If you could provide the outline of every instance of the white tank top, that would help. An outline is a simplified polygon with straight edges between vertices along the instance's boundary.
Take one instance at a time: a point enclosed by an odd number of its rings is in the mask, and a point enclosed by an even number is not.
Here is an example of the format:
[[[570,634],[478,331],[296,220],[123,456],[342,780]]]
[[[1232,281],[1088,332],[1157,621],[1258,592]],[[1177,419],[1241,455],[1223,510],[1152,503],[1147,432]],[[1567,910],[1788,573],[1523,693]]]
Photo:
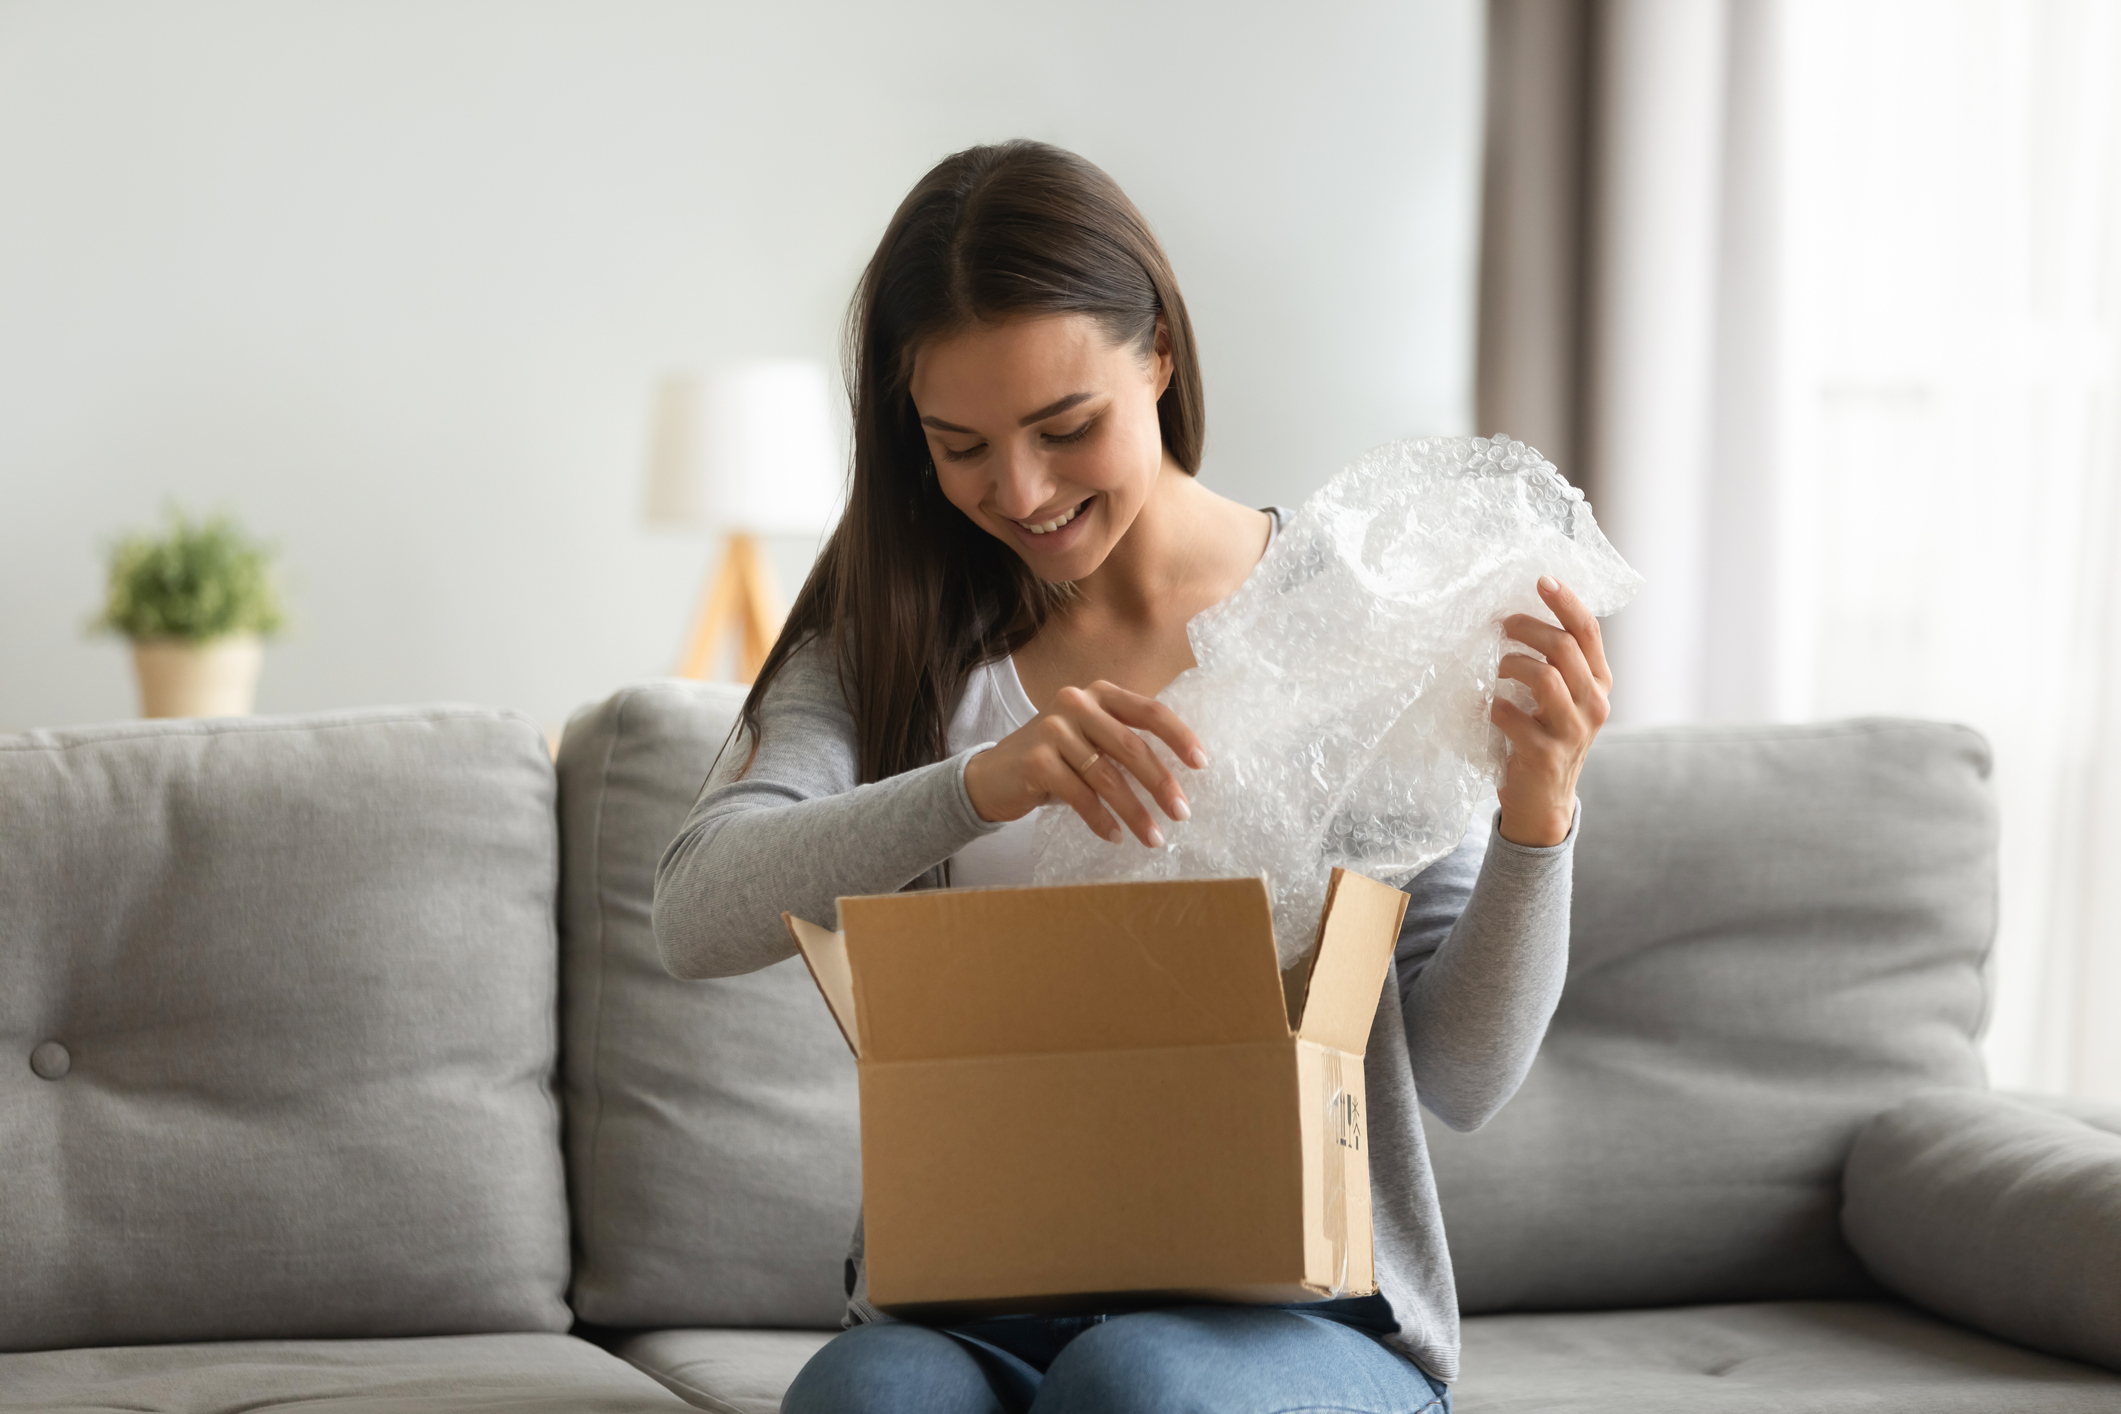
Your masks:
[[[1037,714],[1020,681],[1012,657],[1003,657],[980,667],[968,681],[946,735],[946,748],[951,756],[979,744],[997,742],[1030,722]],[[953,887],[1029,884],[1031,874],[1034,813],[971,841],[949,860],[948,884]]]

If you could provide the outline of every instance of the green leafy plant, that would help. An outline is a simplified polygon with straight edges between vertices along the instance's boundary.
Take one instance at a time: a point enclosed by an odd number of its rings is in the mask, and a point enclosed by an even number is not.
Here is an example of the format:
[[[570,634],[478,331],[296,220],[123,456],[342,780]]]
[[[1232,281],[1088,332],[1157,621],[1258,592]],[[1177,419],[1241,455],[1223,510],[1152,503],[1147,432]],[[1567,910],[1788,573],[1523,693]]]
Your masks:
[[[230,517],[221,516],[194,522],[173,506],[166,514],[167,526],[163,535],[137,534],[124,537],[111,550],[106,603],[91,629],[120,633],[132,639],[169,638],[199,642],[245,631],[269,637],[283,628],[284,614],[271,567],[274,551],[251,537]]]

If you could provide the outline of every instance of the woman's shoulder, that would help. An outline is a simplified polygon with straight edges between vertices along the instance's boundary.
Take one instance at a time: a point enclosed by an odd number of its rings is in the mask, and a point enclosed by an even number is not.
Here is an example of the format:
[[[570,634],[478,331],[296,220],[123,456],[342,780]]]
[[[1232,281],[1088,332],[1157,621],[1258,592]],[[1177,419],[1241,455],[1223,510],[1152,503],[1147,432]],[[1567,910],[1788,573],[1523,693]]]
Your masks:
[[[829,643],[817,635],[791,651],[776,672],[759,704],[760,725],[768,739],[788,731],[804,739],[806,747],[829,741],[852,750],[855,736],[854,716],[841,666]],[[1023,697],[1006,654],[972,671],[945,713],[946,730],[953,739],[970,729],[977,740],[997,739],[997,723],[1019,715],[1036,715],[1016,700]],[[1015,690],[1012,694],[997,681],[997,665]]]
[[[823,634],[812,634],[808,639],[793,647],[778,669],[764,699],[770,701],[778,697],[794,699],[831,698],[844,704],[845,699],[837,657]]]
[[[813,636],[791,651],[775,672],[758,704],[759,723],[769,739],[785,729],[809,735],[817,732],[836,740],[853,741],[853,715],[836,654],[823,636]]]
[[[836,793],[855,784],[856,736],[854,722],[829,645],[815,637],[793,649],[777,668],[757,704],[756,739],[740,723],[729,747],[716,758],[701,804],[715,804],[708,798],[724,787],[740,794],[765,786],[794,786],[802,796]]]

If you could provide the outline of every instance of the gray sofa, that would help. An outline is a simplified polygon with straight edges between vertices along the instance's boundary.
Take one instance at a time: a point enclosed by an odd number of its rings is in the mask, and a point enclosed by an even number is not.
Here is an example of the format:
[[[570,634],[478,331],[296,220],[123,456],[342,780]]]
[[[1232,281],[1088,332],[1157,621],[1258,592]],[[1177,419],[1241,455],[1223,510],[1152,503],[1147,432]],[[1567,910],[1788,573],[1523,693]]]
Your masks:
[[[0,1410],[765,1410],[837,1323],[859,1171],[852,1063],[797,963],[731,981],[677,983],[659,968],[648,920],[653,870],[732,718],[731,689],[668,681],[629,688],[574,718],[554,766],[527,719],[468,707],[88,728],[0,739]],[[1966,730],[1904,721],[1609,735],[1585,774],[1571,982],[1524,1092],[1481,1132],[1430,1131],[1466,1316],[1461,1411],[2121,1411],[2121,1113],[1984,1092],[1974,1045],[1994,905],[1994,825],[1984,744]]]

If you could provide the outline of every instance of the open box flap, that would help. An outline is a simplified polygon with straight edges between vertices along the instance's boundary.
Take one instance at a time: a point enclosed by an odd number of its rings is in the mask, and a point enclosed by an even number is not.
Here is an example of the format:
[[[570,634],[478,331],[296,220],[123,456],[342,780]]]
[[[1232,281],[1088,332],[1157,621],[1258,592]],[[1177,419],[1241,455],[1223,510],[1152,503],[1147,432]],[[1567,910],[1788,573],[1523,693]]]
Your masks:
[[[1296,1033],[1303,1039],[1353,1055],[1363,1055],[1408,900],[1406,893],[1337,866],[1332,872],[1315,947],[1304,988]]]
[[[845,937],[784,912],[781,917],[851,1051],[859,1058],[862,1053],[859,1037],[858,1017]]]
[[[844,898],[838,901],[861,1024],[861,1057],[872,1061],[1232,1044],[1289,1037],[1265,884],[1258,877],[908,893]]]

